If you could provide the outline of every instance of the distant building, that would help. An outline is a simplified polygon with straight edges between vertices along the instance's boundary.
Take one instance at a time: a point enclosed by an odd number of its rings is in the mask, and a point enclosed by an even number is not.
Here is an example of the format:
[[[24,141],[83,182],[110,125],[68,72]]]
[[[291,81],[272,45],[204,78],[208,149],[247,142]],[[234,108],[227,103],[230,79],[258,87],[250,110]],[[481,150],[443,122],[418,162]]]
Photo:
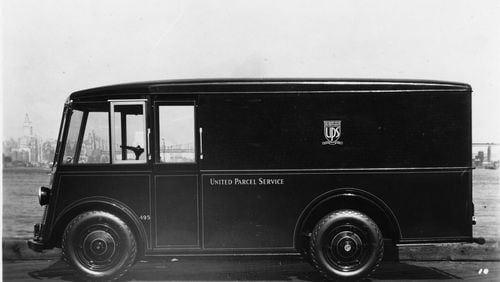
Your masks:
[[[18,145],[19,143],[19,148],[13,148],[11,152],[11,157],[13,161],[33,165],[37,165],[41,162],[42,158],[41,141],[34,135],[33,126],[28,114],[26,112],[25,119],[23,125],[23,136],[19,140]]]
[[[493,143],[482,143],[478,144],[473,144],[473,156],[472,160],[473,162],[473,166],[477,168],[498,169],[500,166],[500,162],[498,159],[498,154],[499,144]],[[495,155],[495,150],[496,152],[496,158]],[[486,151],[486,155],[485,153],[484,149]],[[475,146],[475,151],[474,149]]]

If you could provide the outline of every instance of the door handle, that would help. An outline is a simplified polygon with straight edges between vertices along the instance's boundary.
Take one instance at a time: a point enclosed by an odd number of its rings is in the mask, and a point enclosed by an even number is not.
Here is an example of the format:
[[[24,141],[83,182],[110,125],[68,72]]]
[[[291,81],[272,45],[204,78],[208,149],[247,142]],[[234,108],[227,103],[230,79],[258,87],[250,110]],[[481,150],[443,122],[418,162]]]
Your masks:
[[[200,150],[200,160],[204,159],[203,158],[203,130],[200,126],[199,130]]]
[[[151,160],[150,142],[150,138],[151,132],[150,128],[147,128],[147,150],[148,160]]]

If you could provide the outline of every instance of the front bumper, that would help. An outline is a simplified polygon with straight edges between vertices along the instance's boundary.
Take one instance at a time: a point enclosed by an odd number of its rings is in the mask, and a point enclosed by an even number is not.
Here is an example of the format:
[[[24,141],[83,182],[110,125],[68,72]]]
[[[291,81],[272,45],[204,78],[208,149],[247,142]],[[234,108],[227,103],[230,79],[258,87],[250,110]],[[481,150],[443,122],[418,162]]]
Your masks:
[[[46,245],[42,242],[41,231],[41,224],[35,224],[34,227],[34,237],[31,239],[30,239],[27,241],[28,247],[34,251],[38,252],[42,252],[45,249],[47,249]]]
[[[41,242],[36,239],[31,239],[27,241],[27,243],[29,248],[36,252],[41,252],[45,249],[45,245]]]

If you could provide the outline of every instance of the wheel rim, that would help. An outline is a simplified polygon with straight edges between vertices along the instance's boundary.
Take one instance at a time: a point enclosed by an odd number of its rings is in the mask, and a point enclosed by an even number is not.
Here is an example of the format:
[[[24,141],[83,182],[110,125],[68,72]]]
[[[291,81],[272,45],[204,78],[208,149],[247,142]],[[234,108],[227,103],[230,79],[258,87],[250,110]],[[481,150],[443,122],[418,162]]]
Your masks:
[[[120,237],[114,230],[106,225],[96,224],[97,225],[92,225],[84,229],[80,234],[76,251],[76,257],[81,264],[88,269],[96,271],[104,271],[113,267],[120,258],[119,250],[120,242]]]
[[[345,223],[331,230],[325,239],[323,254],[324,252],[328,264],[337,270],[344,272],[349,272],[354,271],[360,268],[365,264],[370,246],[367,244],[369,240],[365,232],[358,227],[347,223]]]

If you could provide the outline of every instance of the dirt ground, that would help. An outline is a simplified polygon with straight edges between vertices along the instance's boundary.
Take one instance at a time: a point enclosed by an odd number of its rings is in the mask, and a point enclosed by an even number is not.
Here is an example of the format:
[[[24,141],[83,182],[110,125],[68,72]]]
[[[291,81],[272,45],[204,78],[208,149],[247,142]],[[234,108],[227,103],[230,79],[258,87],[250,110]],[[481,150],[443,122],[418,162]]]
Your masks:
[[[299,257],[226,257],[222,258],[206,257],[204,258],[180,258],[176,261],[171,259],[154,259],[139,262],[123,277],[122,281],[323,281],[322,277],[316,272],[314,268]],[[500,281],[500,262],[482,261],[484,262],[427,261],[425,262],[383,262],[378,270],[370,278],[363,281],[428,281],[451,280]],[[5,281],[35,281],[39,280],[54,281],[79,281],[74,271],[63,262],[58,260],[13,261],[4,263],[4,272],[3,277]]]

